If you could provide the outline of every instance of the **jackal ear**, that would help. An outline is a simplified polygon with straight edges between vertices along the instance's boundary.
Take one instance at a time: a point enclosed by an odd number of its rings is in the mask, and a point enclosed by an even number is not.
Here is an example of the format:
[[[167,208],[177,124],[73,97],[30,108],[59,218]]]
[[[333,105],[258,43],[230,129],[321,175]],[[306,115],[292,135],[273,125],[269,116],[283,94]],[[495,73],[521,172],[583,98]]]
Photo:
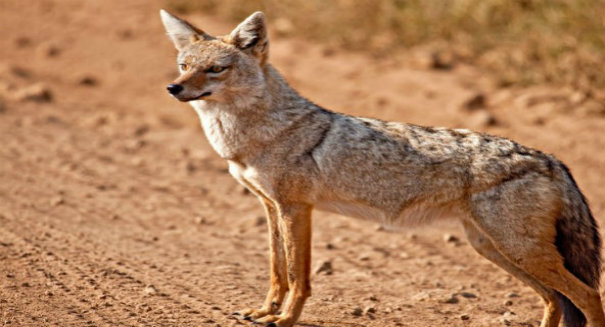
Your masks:
[[[212,37],[201,30],[195,27],[186,21],[179,18],[169,13],[164,10],[160,10],[162,22],[168,35],[172,40],[175,46],[178,50],[182,50],[187,45],[200,39],[206,39],[204,40],[212,39]]]
[[[247,18],[232,31],[229,37],[229,42],[241,50],[251,54],[259,59],[263,64],[268,55],[268,42],[269,44],[268,34],[266,29],[265,16],[262,12],[257,11]]]

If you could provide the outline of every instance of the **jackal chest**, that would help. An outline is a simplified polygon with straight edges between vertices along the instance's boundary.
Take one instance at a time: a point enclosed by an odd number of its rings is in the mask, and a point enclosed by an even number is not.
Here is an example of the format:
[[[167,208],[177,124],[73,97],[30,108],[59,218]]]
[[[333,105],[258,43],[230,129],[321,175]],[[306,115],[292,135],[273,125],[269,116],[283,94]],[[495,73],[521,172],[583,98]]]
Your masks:
[[[210,144],[217,153],[223,158],[228,160],[233,158],[237,156],[238,150],[238,145],[235,141],[232,135],[226,131],[223,125],[220,120],[216,119],[202,119],[202,125],[205,134]]]
[[[223,158],[229,160],[237,157],[238,153],[242,152],[242,148],[245,146],[239,138],[235,118],[225,112],[221,112],[221,108],[206,104],[205,101],[196,101],[192,105],[198,114],[202,127],[207,139],[214,150]]]

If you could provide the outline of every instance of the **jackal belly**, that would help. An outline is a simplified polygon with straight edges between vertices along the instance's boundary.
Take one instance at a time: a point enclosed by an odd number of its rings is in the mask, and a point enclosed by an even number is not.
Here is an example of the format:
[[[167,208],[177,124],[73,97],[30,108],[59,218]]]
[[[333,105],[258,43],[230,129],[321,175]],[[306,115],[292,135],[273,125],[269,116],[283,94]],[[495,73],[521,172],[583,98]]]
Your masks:
[[[316,203],[315,207],[319,210],[339,214],[350,217],[381,222],[385,220],[388,215],[382,210],[358,203],[338,200],[324,200]]]
[[[390,212],[384,209],[374,207],[354,201],[336,200],[320,200],[315,204],[315,208],[319,210],[338,214],[346,216],[375,222],[387,229],[395,230],[408,226],[421,226],[436,221],[453,218],[461,217],[464,213],[461,206],[456,203],[429,203],[425,201],[408,205],[395,212]]]

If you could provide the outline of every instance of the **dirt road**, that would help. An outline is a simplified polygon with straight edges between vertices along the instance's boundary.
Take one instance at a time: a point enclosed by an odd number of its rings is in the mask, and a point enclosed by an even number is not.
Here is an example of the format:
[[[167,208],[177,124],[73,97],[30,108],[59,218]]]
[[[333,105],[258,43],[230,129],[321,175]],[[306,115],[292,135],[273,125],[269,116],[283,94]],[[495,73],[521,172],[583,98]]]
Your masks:
[[[0,131],[0,326],[240,326],[249,324],[228,316],[237,309],[261,305],[268,283],[266,228],[260,204],[228,175],[225,163],[211,151],[192,109],[168,97],[163,86],[176,75],[174,49],[163,33],[155,1],[2,1],[0,8]],[[421,124],[471,128],[506,136],[556,155],[570,166],[600,222],[605,216],[605,137],[605,119],[596,100],[582,98],[565,90],[543,87],[519,90],[497,90],[487,78],[471,67],[459,66],[449,71],[435,71],[410,56],[375,59],[294,39],[273,38],[270,60],[301,93],[323,106],[348,113]],[[319,212],[314,215],[313,267],[331,261],[332,274],[313,274],[313,293],[301,318],[300,326],[483,326],[490,325],[535,326],[541,315],[541,303],[531,290],[473,252],[455,223],[389,234],[368,223]],[[227,33],[231,25],[208,17],[194,16],[189,18],[211,33]],[[473,106],[464,103],[481,93],[487,102]]]

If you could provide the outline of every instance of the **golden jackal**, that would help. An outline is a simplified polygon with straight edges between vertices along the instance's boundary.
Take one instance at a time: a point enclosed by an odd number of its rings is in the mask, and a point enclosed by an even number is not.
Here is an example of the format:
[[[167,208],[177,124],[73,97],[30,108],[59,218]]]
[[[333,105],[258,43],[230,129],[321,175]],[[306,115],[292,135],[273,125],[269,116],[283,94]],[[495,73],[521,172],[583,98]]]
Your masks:
[[[427,221],[450,215],[459,217],[470,243],[479,253],[533,288],[543,299],[545,307],[541,326],[558,326],[562,313],[568,326],[604,327],[605,323],[599,292],[601,242],[596,223],[584,198],[566,166],[552,156],[499,137],[458,129],[435,128],[348,116],[323,109],[297,94],[268,62],[269,41],[263,13],[255,12],[226,36],[213,36],[162,10],[161,18],[169,36],[178,50],[178,65],[181,75],[166,88],[178,100],[190,103],[198,114],[209,142],[220,156],[228,161],[230,173],[260,199],[266,211],[270,236],[270,288],[261,309],[248,309],[236,312],[247,319],[273,326],[292,326],[300,316],[304,302],[310,294],[311,210],[316,208],[377,221],[389,225],[402,225]]]

